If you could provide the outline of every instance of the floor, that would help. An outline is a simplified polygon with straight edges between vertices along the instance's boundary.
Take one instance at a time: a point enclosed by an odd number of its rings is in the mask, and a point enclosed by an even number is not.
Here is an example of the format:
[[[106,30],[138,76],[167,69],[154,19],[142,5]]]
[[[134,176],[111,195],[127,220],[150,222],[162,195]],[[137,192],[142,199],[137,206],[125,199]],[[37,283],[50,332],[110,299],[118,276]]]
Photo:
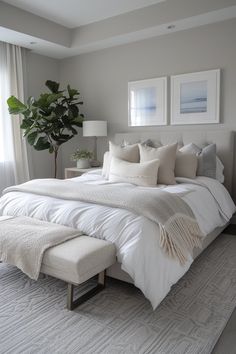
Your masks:
[[[225,327],[234,309],[236,289],[236,265],[235,261],[236,249],[236,237],[231,235],[223,235],[210,245],[200,256],[180,281],[174,285],[171,291],[154,312],[151,307],[140,291],[132,285],[110,279],[105,290],[72,312],[65,310],[66,286],[64,282],[48,277],[40,279],[36,282],[30,279],[15,268],[4,264],[0,266],[0,354],[36,353],[41,354],[107,354],[116,353],[155,354],[159,353],[164,354],[210,354],[213,349],[219,335]],[[218,354],[228,354],[235,353],[233,343],[226,338],[218,347]],[[84,291],[89,284],[84,284],[82,289],[77,287],[77,291]]]
[[[236,309],[235,309],[228,323],[223,332],[214,349],[211,354],[236,354]]]
[[[211,354],[236,354],[236,308],[231,316],[231,317],[217,343],[214,349]],[[228,227],[224,232],[228,234],[236,235],[236,224],[233,224]]]

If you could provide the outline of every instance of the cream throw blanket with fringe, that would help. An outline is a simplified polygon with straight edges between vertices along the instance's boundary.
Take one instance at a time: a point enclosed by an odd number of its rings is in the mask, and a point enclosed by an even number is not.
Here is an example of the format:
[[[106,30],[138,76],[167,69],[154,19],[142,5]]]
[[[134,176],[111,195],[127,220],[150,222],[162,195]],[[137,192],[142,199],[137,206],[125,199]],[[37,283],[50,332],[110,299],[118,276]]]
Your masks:
[[[98,204],[118,208],[126,209],[136,214],[144,216],[159,225],[160,229],[160,245],[163,250],[169,257],[179,260],[181,264],[184,264],[195,247],[201,247],[202,233],[190,207],[176,194],[166,192],[157,188],[143,188],[132,185],[107,184],[99,185],[94,185],[83,183],[79,183],[67,180],[44,179],[33,180],[17,186],[10,187],[4,190],[4,194],[13,191],[30,193],[57,198]]]
[[[14,217],[10,217],[0,216],[0,260],[9,264],[15,265],[31,278],[37,281],[40,271],[44,252],[50,247],[54,246],[81,235],[82,233],[75,229],[65,226],[39,220],[24,216]]]

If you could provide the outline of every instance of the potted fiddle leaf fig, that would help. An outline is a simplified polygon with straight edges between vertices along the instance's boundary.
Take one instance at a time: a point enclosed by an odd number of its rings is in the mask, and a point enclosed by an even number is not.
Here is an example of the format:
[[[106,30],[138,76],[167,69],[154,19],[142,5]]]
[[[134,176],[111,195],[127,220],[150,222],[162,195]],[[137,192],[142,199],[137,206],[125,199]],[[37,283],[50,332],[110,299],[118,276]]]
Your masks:
[[[54,154],[54,177],[57,178],[57,163],[58,153],[61,145],[73,138],[78,133],[76,128],[81,127],[84,117],[79,111],[79,105],[84,104],[79,98],[80,93],[76,89],[72,89],[68,84],[66,89],[60,90],[59,87],[59,83],[48,80],[45,84],[50,92],[42,93],[39,98],[29,97],[26,104],[25,104],[18,100],[15,96],[11,96],[7,101],[10,115],[16,115],[20,114],[23,116],[21,126],[24,131],[24,135],[31,146],[36,150],[48,150],[50,154]]]

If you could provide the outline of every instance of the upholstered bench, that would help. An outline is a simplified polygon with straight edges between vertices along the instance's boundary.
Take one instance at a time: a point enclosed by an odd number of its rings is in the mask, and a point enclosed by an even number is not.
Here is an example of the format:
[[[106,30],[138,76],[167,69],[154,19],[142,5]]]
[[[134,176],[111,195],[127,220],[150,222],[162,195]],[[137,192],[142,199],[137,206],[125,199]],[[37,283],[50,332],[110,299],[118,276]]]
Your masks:
[[[115,247],[112,243],[91,237],[82,235],[58,245],[50,248],[44,253],[41,269],[41,273],[49,275],[68,282],[67,307],[70,311],[79,305],[102,290],[105,286],[105,270],[116,262],[116,256]],[[74,286],[77,286],[83,283],[98,274],[98,283],[96,286],[80,297],[74,300]]]

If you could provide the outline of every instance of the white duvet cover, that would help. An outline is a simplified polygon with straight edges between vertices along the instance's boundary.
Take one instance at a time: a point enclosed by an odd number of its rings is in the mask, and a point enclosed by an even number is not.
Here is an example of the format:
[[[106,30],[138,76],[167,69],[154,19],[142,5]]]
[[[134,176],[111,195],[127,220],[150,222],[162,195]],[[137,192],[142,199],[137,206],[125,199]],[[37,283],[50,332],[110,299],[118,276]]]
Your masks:
[[[117,257],[123,268],[132,278],[136,286],[141,289],[144,294],[150,301],[154,310],[169,291],[172,285],[177,282],[189,268],[193,260],[190,254],[187,263],[183,266],[179,262],[169,258],[164,254],[159,246],[159,228],[155,223],[140,215],[136,215],[129,211],[122,209],[75,201],[59,199],[19,192],[11,192],[4,195],[0,200],[0,215],[24,215],[52,222],[70,226],[78,229],[87,235],[107,240],[115,243],[117,251]],[[224,225],[228,222],[235,210],[235,206],[228,192],[218,181],[205,177],[198,177],[194,180],[178,178],[178,184],[171,186],[156,186],[169,192],[178,194],[191,208],[205,236],[216,228]],[[91,184],[101,184],[108,183],[101,175],[101,171],[94,171],[72,180],[78,182],[78,188],[82,187],[81,182]]]

